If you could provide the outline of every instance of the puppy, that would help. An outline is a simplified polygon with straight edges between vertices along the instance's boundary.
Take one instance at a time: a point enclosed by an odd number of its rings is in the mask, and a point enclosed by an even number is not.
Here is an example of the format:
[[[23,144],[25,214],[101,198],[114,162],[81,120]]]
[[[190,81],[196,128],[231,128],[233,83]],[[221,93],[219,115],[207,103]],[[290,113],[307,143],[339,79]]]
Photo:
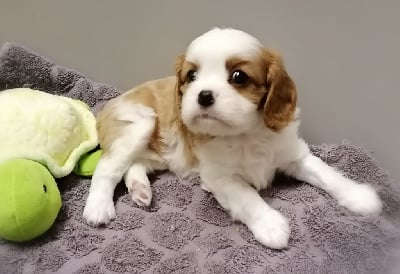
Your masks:
[[[114,189],[123,177],[134,202],[141,206],[148,206],[153,198],[147,173],[157,169],[168,169],[180,175],[195,173],[200,174],[202,187],[213,194],[222,207],[229,211],[233,218],[244,223],[258,241],[268,247],[278,249],[287,247],[290,231],[287,219],[265,202],[258,194],[258,190],[268,187],[278,171],[322,189],[338,200],[339,204],[358,214],[365,215],[380,213],[382,205],[377,193],[370,186],[357,183],[345,177],[311,154],[307,145],[298,135],[299,120],[296,105],[297,94],[295,85],[285,69],[280,56],[264,47],[256,38],[240,30],[215,28],[192,41],[185,54],[179,57],[176,64],[176,76],[145,83],[110,101],[98,115],[98,132],[100,144],[104,152],[95,171],[83,215],[89,224],[95,226],[109,223],[116,215],[113,202]]]

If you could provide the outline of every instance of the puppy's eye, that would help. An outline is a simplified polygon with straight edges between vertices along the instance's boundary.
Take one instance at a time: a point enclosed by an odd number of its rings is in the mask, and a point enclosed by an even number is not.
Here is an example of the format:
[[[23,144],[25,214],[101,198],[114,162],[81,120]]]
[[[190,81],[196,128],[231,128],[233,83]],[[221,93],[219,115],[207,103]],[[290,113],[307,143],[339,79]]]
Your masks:
[[[244,85],[248,83],[250,78],[249,77],[246,73],[240,70],[237,70],[233,71],[230,77],[230,82],[236,84],[240,85]]]
[[[197,74],[198,73],[194,70],[189,70],[186,77],[187,82],[190,83],[196,80]]]

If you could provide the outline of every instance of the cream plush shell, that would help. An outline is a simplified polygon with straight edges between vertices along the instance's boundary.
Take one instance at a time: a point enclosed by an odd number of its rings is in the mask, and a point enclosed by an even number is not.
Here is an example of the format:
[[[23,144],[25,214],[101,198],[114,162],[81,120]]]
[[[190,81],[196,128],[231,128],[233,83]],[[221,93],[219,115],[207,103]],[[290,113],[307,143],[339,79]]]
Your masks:
[[[96,120],[86,104],[80,101],[27,88],[19,88],[0,91],[0,163],[13,158],[23,158],[37,161],[45,165],[56,178],[63,177],[71,173],[76,163],[82,155],[96,147],[98,143],[96,128]]]

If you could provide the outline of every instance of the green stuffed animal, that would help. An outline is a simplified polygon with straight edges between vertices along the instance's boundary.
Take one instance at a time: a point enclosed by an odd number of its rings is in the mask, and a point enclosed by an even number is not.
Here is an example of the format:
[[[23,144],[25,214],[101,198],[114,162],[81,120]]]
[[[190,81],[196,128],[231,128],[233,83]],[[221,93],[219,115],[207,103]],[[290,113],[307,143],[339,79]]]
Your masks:
[[[83,176],[88,177],[92,176],[99,160],[102,154],[102,150],[98,149],[87,153],[81,157],[74,169],[75,174]]]
[[[61,198],[54,178],[64,177],[72,172],[87,176],[91,175],[97,162],[89,159],[96,159],[97,152],[91,157],[86,154],[98,146],[95,118],[87,105],[80,101],[27,88],[17,88],[0,92],[0,237],[13,241],[27,241],[37,237],[49,229],[54,222],[61,207]],[[77,165],[82,155],[86,155],[81,164]],[[92,171],[88,171],[88,167],[93,167]]]
[[[48,230],[54,222],[61,207],[61,197],[55,181],[53,177],[44,166],[37,162],[25,159],[13,159],[0,164],[0,195],[1,199],[0,204],[0,237],[13,241],[25,241],[33,239]]]

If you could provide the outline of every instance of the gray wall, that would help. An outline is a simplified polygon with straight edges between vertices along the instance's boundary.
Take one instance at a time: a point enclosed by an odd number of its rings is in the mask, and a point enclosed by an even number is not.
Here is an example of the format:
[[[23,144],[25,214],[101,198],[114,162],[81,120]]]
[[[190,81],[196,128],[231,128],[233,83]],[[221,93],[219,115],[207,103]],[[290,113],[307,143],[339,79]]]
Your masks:
[[[0,43],[7,41],[18,41],[60,64],[74,68],[85,73],[95,80],[112,84],[124,90],[143,81],[171,74],[175,56],[182,52],[191,39],[214,26],[229,26],[239,28],[252,33],[268,46],[279,49],[285,58],[288,69],[298,85],[303,120],[302,133],[308,142],[316,144],[327,143],[339,143],[344,139],[374,151],[377,158],[396,180],[400,178],[397,158],[400,151],[400,113],[399,109],[400,95],[399,83],[400,43],[400,1],[345,0],[329,1],[210,1],[168,1],[164,0],[154,1],[102,1],[98,0],[74,1],[23,1],[0,0]]]

